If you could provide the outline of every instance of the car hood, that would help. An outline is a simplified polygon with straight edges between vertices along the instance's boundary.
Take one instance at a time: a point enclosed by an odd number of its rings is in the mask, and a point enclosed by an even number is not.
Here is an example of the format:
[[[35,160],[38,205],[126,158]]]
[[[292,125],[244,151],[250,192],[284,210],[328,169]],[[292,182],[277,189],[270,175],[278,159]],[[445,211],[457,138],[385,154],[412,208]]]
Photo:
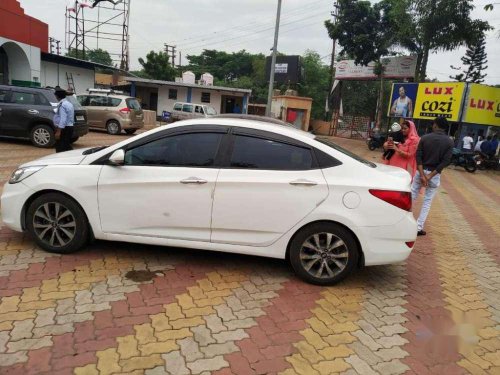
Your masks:
[[[51,154],[46,156],[29,162],[22,165],[22,167],[38,165],[76,165],[81,163],[85,158],[87,156],[82,153],[89,148],[87,148],[80,149],[58,153]]]

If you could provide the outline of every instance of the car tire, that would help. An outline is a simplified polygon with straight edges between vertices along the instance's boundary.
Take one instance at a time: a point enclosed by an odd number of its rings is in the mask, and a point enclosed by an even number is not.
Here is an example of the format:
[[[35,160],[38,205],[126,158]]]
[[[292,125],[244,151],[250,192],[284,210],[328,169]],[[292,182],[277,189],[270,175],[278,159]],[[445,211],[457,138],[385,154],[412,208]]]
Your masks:
[[[126,134],[131,135],[135,133],[137,129],[125,129]]]
[[[28,232],[32,237],[37,245],[48,252],[66,254],[76,252],[87,244],[89,237],[89,226],[86,215],[82,209],[74,200],[60,193],[48,193],[37,198],[29,205],[26,215],[26,225]]]
[[[54,130],[50,126],[43,124],[39,124],[34,126],[31,130],[30,135],[30,139],[33,145],[37,147],[44,148],[48,148],[52,147],[55,143],[55,137]]]
[[[295,235],[290,244],[289,251],[289,260],[294,271],[300,278],[307,282],[318,285],[332,285],[339,282],[352,273],[358,263],[359,253],[360,249],[353,235],[345,228],[337,224],[331,223],[315,223],[304,228]]]
[[[107,122],[106,127],[108,134],[113,135],[117,135],[121,133],[121,126],[119,122],[114,120],[111,120]]]
[[[71,140],[71,142],[72,144],[78,141],[79,137],[73,137]]]

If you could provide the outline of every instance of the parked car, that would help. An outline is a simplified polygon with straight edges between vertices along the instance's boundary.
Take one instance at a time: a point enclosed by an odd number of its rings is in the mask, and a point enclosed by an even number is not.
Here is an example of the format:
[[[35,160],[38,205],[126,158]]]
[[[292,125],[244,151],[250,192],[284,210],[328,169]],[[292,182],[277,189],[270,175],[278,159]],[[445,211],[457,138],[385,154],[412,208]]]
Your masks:
[[[89,127],[96,129],[104,129],[110,134],[115,135],[120,134],[123,129],[128,134],[134,134],[139,129],[144,127],[144,118],[143,111],[139,102],[136,98],[116,93],[112,90],[90,90],[88,94],[77,96],[78,100],[83,107],[87,110]]]
[[[217,111],[212,107],[207,105],[183,102],[176,102],[171,113],[171,120],[174,121],[185,120],[190,119],[211,117],[212,116],[217,115]]]
[[[309,282],[326,285],[340,281],[359,266],[387,264],[405,260],[413,248],[417,233],[416,222],[411,212],[410,175],[403,169],[369,162],[341,148],[331,141],[290,127],[269,122],[236,118],[215,118],[184,121],[149,131],[111,146],[76,150],[45,157],[20,166],[5,185],[1,201],[1,217],[7,226],[17,231],[28,231],[39,246],[50,252],[69,253],[81,249],[93,238],[99,239],[219,251],[288,259],[298,276]]]
[[[33,144],[38,147],[49,148],[53,146],[55,142],[55,127],[53,120],[58,101],[55,96],[53,89],[45,88],[30,88],[4,85],[0,85],[0,136],[5,137],[21,138],[30,139]],[[72,142],[76,142],[78,138],[88,133],[87,114],[73,95],[66,98],[74,105],[75,109],[74,130]]]

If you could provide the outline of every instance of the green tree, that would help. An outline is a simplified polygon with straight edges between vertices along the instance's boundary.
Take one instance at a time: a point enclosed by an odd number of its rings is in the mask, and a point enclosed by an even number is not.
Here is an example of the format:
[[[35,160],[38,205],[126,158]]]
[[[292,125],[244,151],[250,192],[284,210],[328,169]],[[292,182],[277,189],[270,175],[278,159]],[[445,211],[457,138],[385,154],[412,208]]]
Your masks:
[[[83,51],[72,48],[66,53],[66,56],[81,59],[88,61],[105,65],[112,66],[113,62],[111,57],[108,51],[101,49],[94,49],[85,51],[84,55]]]
[[[246,76],[251,76],[253,72],[253,55],[243,50],[238,52],[228,53],[223,51],[211,50],[205,50],[199,55],[188,55],[187,58],[189,62],[188,66],[186,68],[192,71],[198,76],[206,72],[208,72],[213,75],[216,80],[227,82],[231,82],[237,80],[241,77]]]
[[[174,80],[177,74],[177,70],[173,67],[169,61],[169,56],[165,53],[161,51],[160,52],[150,51],[146,56],[145,61],[143,58],[139,58],[139,62],[143,68],[140,74],[142,76],[152,79],[170,81]]]
[[[322,63],[320,55],[316,51],[307,50],[302,57],[302,66],[304,70],[304,76],[302,84],[299,85],[299,95],[313,98],[311,117],[317,119],[323,119],[326,100],[328,95],[329,70],[329,66]]]
[[[467,67],[460,73],[454,76],[450,76],[452,79],[463,82],[482,83],[487,74],[482,72],[489,68],[486,66],[487,62],[487,55],[485,49],[485,45],[486,43],[484,35],[483,36],[476,45],[470,46],[468,48],[465,55],[461,59],[463,65]],[[451,66],[453,69],[460,70],[460,68],[456,68]]]

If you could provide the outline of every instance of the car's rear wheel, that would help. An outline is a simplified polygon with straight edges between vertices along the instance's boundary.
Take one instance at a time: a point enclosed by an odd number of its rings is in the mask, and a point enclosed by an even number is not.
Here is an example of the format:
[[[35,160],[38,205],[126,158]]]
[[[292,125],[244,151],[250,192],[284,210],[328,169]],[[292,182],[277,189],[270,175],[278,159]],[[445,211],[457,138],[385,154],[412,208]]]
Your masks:
[[[30,134],[30,139],[33,145],[37,147],[45,148],[49,148],[53,146],[55,142],[55,137],[53,129],[49,125],[39,124],[33,127]]]
[[[293,269],[299,277],[308,282],[319,285],[332,285],[342,280],[352,272],[358,263],[359,253],[359,249],[356,241],[352,234],[346,229],[339,225],[332,223],[316,223],[302,229],[293,239],[290,245],[289,259]]]
[[[89,227],[86,216],[82,209],[75,201],[64,195],[57,193],[48,193],[37,198],[32,202],[28,208],[26,216],[26,223],[28,231],[40,247],[47,251],[57,253],[72,253],[82,248],[88,242]]]
[[[125,129],[126,134],[131,135],[135,133],[137,129]]]
[[[110,120],[106,125],[106,129],[108,133],[109,134],[113,135],[117,135],[121,133],[121,126],[119,122],[114,120]]]

